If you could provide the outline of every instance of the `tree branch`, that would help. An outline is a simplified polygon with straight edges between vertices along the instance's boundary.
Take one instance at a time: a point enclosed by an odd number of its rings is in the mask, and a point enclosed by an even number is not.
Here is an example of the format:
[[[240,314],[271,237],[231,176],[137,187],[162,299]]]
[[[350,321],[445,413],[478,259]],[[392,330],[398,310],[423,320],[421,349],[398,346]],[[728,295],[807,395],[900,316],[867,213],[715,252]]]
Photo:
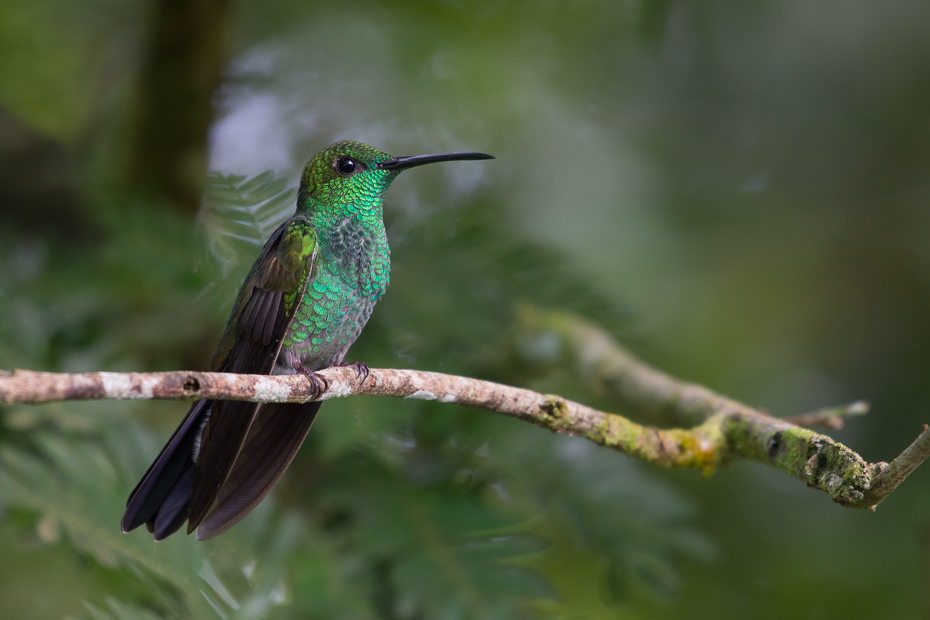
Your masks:
[[[640,425],[620,416],[603,412],[556,396],[475,379],[424,371],[373,369],[365,382],[358,380],[353,369],[333,368],[320,371],[330,384],[321,400],[357,395],[390,396],[454,403],[501,413],[554,431],[577,435],[657,465],[679,468],[701,468],[705,473],[739,458],[765,463],[829,494],[836,503],[853,508],[873,508],[897,487],[930,453],[930,430],[926,430],[890,465],[883,463],[869,464],[853,451],[830,438],[762,413],[697,385],[682,383],[626,354],[624,367],[613,370],[625,375],[622,383],[641,405],[670,406],[703,413],[705,421],[691,429],[662,429]],[[116,399],[211,399],[265,402],[305,402],[312,399],[311,386],[301,375],[271,376],[197,372],[60,374],[21,370],[0,373],[0,403],[44,403],[68,400]]]
[[[727,399],[700,385],[680,381],[638,359],[623,347],[603,328],[572,313],[563,311],[545,311],[528,303],[517,307],[517,351],[531,365],[543,362],[562,368],[568,367],[594,391],[609,398],[625,411],[636,413],[653,423],[677,426],[693,426],[702,422],[725,406]],[[827,408],[793,417],[785,420],[797,426],[842,429],[847,417],[867,414],[871,405],[863,400],[843,406]]]

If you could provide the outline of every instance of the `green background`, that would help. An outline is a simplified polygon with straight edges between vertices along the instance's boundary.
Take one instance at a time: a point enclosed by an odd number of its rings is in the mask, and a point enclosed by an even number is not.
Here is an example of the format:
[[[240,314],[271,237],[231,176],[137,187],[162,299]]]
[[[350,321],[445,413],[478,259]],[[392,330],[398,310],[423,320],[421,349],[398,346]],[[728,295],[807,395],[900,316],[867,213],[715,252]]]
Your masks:
[[[139,82],[156,5],[132,0],[7,0],[0,4],[0,367],[57,371],[202,369],[209,360],[239,281],[273,226],[291,212],[300,166],[325,145],[344,138],[365,141],[396,155],[478,149],[498,160],[443,164],[405,173],[392,186],[384,211],[393,253],[392,285],[349,357],[375,366],[436,370],[503,381],[612,408],[568,371],[513,355],[513,312],[519,303],[571,310],[599,323],[643,358],[669,372],[784,417],[861,398],[874,404],[871,413],[832,435],[871,461],[890,460],[930,421],[930,243],[930,4],[904,1],[723,1],[359,2],[237,1],[216,19],[229,20],[222,84],[214,94],[206,198],[195,213],[138,191],[123,175],[133,120],[141,113]],[[929,618],[930,506],[927,470],[919,470],[874,513],[847,510],[775,470],[740,462],[712,475],[658,470],[589,444],[488,413],[421,402],[356,398],[327,403],[307,443],[271,499],[232,532],[206,544],[179,535],[156,545],[144,532],[118,533],[124,499],[185,410],[184,404],[127,402],[0,407],[0,618],[226,618]]]

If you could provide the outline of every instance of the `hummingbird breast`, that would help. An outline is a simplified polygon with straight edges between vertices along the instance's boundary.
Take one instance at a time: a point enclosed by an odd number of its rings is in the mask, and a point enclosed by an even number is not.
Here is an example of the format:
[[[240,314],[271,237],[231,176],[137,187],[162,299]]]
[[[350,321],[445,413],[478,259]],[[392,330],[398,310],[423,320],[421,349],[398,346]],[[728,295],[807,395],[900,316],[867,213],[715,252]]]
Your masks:
[[[293,374],[294,361],[298,361],[311,370],[325,368],[341,362],[369,319],[376,304],[388,286],[390,266],[390,252],[383,226],[379,219],[373,222],[351,218],[347,218],[335,228],[318,233],[319,248],[313,271],[284,340],[275,371],[276,374]]]

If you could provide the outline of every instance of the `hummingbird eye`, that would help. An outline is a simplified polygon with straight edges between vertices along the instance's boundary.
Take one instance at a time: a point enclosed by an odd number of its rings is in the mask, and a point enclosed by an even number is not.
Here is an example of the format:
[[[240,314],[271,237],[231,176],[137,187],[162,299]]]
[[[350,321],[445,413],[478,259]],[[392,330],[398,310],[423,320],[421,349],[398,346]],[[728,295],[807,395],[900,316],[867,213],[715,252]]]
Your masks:
[[[359,165],[353,158],[346,156],[337,158],[336,163],[336,168],[339,173],[343,175],[348,176],[358,171]]]

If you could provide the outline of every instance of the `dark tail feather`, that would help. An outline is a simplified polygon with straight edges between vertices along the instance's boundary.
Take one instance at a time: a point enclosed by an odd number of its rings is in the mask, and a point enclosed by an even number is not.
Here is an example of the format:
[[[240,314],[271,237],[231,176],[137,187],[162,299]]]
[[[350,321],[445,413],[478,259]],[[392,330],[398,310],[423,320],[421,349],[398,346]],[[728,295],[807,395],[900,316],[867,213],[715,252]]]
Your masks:
[[[150,531],[154,534],[154,541],[161,541],[177,531],[187,519],[193,480],[193,462],[185,469],[160,508],[153,521],[148,521],[147,525],[151,524]]]
[[[249,434],[250,429],[259,408],[259,404],[245,401],[216,401],[201,435],[200,447],[194,472],[193,487],[190,498],[187,534],[193,532],[210,512],[220,492],[224,488]]]
[[[306,436],[321,405],[320,401],[300,404],[278,403],[266,403],[260,407],[230,474],[220,490],[216,504],[197,529],[197,540],[204,540],[217,536],[232,527],[251,512],[271,490],[291,462]]]
[[[123,532],[130,532],[144,523],[155,535],[155,539],[160,540],[177,529],[187,517],[187,499],[190,495],[193,466],[193,454],[197,435],[210,410],[210,401],[196,401],[181,423],[130,496],[120,525]]]

